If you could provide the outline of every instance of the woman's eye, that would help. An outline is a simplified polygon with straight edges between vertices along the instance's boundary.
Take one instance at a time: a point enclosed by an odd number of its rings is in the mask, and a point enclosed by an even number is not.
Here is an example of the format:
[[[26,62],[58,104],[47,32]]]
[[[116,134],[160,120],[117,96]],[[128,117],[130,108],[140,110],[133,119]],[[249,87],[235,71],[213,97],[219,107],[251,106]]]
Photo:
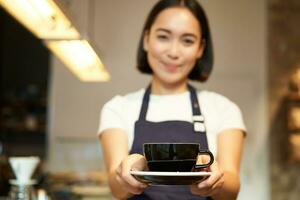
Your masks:
[[[194,44],[194,40],[190,39],[183,39],[183,43],[186,45],[190,45]]]
[[[156,37],[160,40],[167,40],[169,38],[165,35],[159,35]]]

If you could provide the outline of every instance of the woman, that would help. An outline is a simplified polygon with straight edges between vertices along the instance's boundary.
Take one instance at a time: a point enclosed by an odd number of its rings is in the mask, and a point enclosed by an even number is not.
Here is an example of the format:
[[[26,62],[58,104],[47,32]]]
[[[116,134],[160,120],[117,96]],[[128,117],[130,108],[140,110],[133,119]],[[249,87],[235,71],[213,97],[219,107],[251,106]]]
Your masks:
[[[138,69],[144,73],[152,74],[152,81],[148,88],[122,96],[116,96],[102,108],[99,136],[103,149],[104,157],[108,171],[109,182],[112,193],[118,199],[210,199],[220,200],[225,199],[236,199],[239,191],[240,184],[239,171],[245,128],[239,108],[232,102],[226,98],[213,92],[203,91],[197,91],[188,84],[189,79],[203,82],[207,80],[212,68],[213,58],[212,45],[209,28],[205,13],[196,0],[160,0],[153,8],[148,17],[143,30],[138,51]],[[146,142],[195,142],[199,142],[203,148],[209,148],[216,158],[215,162],[210,166],[211,176],[202,182],[191,186],[149,186],[137,180],[130,174],[131,170],[147,170],[146,160],[142,154],[142,144]],[[195,126],[195,115],[201,116],[200,121],[200,126]],[[182,128],[187,131],[178,131]]]

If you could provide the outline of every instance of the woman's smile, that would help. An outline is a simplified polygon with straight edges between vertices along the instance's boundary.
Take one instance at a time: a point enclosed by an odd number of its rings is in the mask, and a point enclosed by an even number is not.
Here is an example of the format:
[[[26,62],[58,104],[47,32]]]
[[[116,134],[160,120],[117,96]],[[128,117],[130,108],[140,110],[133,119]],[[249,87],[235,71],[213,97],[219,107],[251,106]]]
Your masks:
[[[163,62],[163,64],[165,68],[166,71],[172,73],[173,73],[177,72],[180,67],[180,65],[176,64],[169,63],[165,63],[165,65]]]

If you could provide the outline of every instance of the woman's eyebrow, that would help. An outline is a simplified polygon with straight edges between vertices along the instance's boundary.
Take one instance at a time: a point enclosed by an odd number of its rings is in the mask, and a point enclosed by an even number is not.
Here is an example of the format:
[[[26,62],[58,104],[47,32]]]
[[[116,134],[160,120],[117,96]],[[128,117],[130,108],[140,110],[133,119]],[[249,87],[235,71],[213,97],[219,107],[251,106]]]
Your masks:
[[[164,32],[169,34],[173,33],[169,30],[164,28],[158,28],[154,31],[157,32]],[[183,36],[185,37],[189,37],[198,38],[195,34],[191,33],[184,33]]]
[[[195,34],[189,33],[183,34],[184,37],[192,37],[196,39],[198,38]]]
[[[167,29],[163,28],[158,28],[154,31],[157,32],[161,32],[159,31],[165,32],[171,34],[171,31]]]

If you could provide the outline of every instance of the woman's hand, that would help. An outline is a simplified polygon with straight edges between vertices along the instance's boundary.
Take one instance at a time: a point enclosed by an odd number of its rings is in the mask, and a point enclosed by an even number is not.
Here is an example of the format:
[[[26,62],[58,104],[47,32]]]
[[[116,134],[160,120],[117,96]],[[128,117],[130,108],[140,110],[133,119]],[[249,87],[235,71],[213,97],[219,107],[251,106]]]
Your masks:
[[[211,175],[205,180],[197,184],[192,185],[191,188],[191,192],[196,195],[203,196],[203,197],[210,196],[217,194],[222,189],[224,182],[224,174],[222,170],[219,166],[216,160],[210,167]]]
[[[141,194],[148,185],[139,181],[133,177],[130,173],[130,171],[135,170],[143,170],[147,169],[147,166],[145,157],[139,154],[131,154],[126,158],[122,161],[116,170],[116,179],[122,187],[130,193],[133,194],[138,195],[136,194]]]

